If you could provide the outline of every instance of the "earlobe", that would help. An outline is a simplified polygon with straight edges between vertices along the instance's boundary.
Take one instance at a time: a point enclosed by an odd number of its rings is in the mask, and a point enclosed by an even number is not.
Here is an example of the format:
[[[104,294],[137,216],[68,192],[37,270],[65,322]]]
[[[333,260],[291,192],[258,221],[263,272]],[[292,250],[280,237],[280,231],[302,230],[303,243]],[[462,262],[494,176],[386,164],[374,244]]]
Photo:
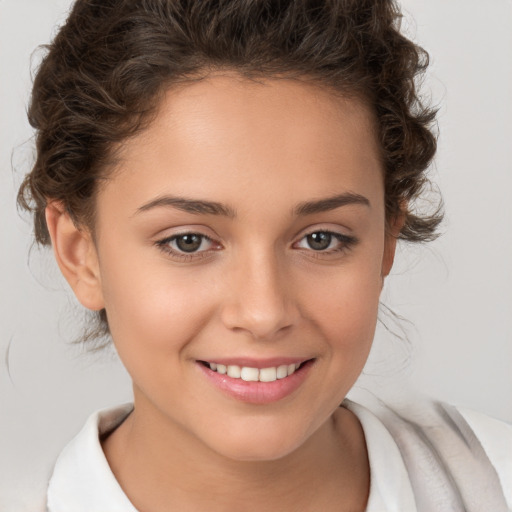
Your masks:
[[[61,202],[54,202],[48,204],[45,212],[48,229],[51,237],[54,254],[60,269],[65,278],[73,290],[79,302],[87,308],[93,310],[103,309],[104,305],[96,247],[88,230],[82,230],[77,227]]]

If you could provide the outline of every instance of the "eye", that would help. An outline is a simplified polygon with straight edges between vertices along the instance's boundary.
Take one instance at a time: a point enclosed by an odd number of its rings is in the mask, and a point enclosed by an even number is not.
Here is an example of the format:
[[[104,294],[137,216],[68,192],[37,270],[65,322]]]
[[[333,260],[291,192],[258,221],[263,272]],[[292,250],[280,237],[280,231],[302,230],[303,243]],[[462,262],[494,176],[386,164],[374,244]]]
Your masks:
[[[199,251],[203,247],[201,246],[207,245],[206,237],[196,234],[186,234],[174,237],[171,241],[171,243],[174,243],[177,249],[183,252],[190,253]]]
[[[302,249],[310,249],[319,252],[335,252],[343,250],[356,242],[356,241],[353,237],[329,231],[315,231],[304,236],[295,246]]]
[[[212,239],[205,235],[197,233],[185,233],[171,236],[157,242],[157,245],[164,251],[177,255],[191,255],[195,253],[202,253],[215,248],[215,244]]]

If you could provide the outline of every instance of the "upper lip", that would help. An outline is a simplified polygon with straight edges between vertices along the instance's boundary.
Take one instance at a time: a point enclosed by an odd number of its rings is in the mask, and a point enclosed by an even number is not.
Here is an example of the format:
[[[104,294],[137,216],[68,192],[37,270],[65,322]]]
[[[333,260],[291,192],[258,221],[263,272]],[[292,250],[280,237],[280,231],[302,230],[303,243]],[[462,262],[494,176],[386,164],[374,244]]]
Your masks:
[[[231,357],[227,358],[221,357],[218,358],[214,357],[211,358],[199,360],[206,363],[214,363],[229,366],[247,367],[260,369],[264,368],[277,367],[282,365],[297,364],[301,364],[313,358],[303,357],[277,357],[261,359],[246,357]]]

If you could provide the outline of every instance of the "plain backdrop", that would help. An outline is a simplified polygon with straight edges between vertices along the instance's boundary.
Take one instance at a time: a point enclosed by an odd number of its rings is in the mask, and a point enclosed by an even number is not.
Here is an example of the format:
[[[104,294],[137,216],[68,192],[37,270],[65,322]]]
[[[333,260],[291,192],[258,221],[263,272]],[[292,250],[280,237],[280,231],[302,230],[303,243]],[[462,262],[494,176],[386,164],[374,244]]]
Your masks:
[[[406,320],[398,324],[383,312],[382,319],[392,332],[405,328],[404,341],[396,338],[380,325],[374,352],[359,386],[392,397],[399,389],[414,388],[437,398],[512,422],[512,93],[512,2],[508,0],[404,0],[404,30],[430,52],[432,65],[422,90],[439,107],[440,148],[430,175],[442,191],[447,209],[442,238],[426,247],[400,247],[396,266],[386,285],[382,300]],[[91,356],[69,341],[79,332],[83,316],[60,277],[49,250],[31,251],[31,224],[16,212],[15,197],[19,183],[33,161],[32,133],[25,116],[31,80],[29,69],[39,62],[35,47],[50,40],[57,24],[64,20],[70,0],[0,0],[0,228],[1,232],[0,315],[0,510],[30,510],[32,496],[42,491],[52,462],[64,444],[79,430],[88,415],[96,409],[131,399],[130,381],[113,353]]]

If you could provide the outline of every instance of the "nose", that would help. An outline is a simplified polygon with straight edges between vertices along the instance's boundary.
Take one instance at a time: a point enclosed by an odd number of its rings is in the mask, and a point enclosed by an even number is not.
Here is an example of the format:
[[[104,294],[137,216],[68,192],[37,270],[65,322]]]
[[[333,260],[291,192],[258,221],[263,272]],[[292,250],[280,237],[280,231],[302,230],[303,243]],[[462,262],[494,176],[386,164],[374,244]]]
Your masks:
[[[296,303],[293,298],[292,285],[286,273],[274,256],[259,255],[250,259],[245,258],[227,281],[228,288],[222,310],[222,321],[229,330],[244,331],[257,340],[272,339],[290,328],[298,321],[299,311]]]

